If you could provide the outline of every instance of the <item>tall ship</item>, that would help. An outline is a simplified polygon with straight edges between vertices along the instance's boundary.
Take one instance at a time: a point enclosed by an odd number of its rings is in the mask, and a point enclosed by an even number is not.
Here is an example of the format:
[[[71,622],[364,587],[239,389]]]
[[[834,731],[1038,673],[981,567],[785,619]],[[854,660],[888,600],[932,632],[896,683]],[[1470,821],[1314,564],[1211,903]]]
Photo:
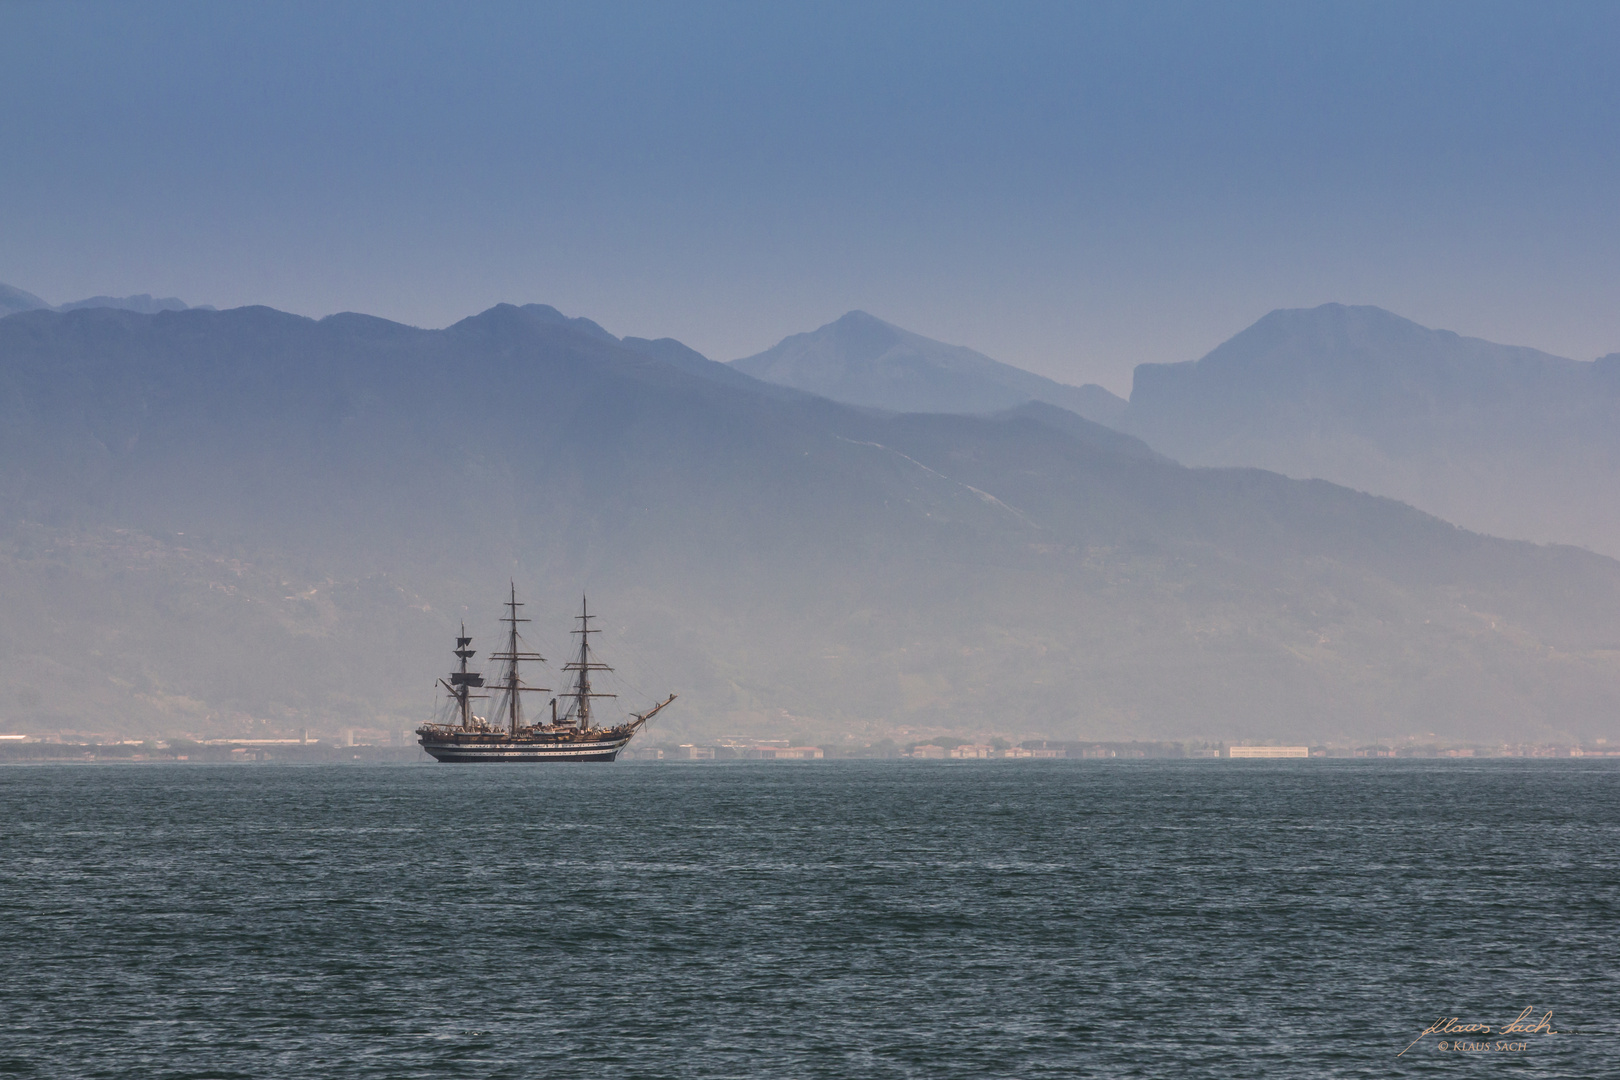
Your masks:
[[[514,582],[502,621],[508,625],[504,651],[489,653],[487,658],[502,665],[499,677],[486,685],[483,674],[468,669],[475,652],[463,624],[455,646],[460,667],[438,682],[449,695],[438,722],[423,725],[416,731],[423,749],[440,762],[613,761],[643,726],[675,699],[674,693],[642,713],[631,713],[629,721],[604,725],[596,719],[594,701],[618,696],[593,690],[592,673],[614,670],[597,660],[589,639],[596,631],[584,597],[578,619],[578,650],[562,670],[573,674],[573,688],[550,699],[549,714],[536,723],[526,720],[522,699],[524,693],[550,693],[549,688],[529,685],[520,674],[521,663],[545,661],[539,653],[525,650],[517,625],[531,620],[520,617]],[[486,699],[495,702],[490,719],[474,714],[473,702]],[[568,703],[560,712],[558,701]]]

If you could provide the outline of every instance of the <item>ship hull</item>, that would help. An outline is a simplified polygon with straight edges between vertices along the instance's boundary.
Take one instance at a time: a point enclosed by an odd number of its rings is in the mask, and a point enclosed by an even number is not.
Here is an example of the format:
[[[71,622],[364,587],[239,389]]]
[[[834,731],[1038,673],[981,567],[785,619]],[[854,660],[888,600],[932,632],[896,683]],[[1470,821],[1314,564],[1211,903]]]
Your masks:
[[[569,741],[534,739],[445,737],[424,734],[419,740],[421,747],[438,761],[459,763],[492,762],[536,763],[541,762],[612,762],[630,740],[630,735],[583,741]]]

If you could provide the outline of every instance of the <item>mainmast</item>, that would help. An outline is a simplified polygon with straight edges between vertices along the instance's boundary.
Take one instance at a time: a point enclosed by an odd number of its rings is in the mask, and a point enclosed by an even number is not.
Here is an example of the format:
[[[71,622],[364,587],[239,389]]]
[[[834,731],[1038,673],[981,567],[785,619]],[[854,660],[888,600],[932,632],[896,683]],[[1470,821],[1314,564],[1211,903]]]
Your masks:
[[[573,632],[581,637],[577,660],[564,666],[564,670],[578,672],[574,693],[565,696],[576,699],[577,721],[580,730],[587,730],[590,726],[590,699],[615,697],[618,695],[591,692],[590,671],[613,671],[608,665],[595,662],[591,659],[589,635],[600,632],[589,627],[589,621],[596,616],[589,615],[586,598],[582,596],[581,628]]]
[[[544,691],[548,688],[522,686],[518,665],[520,660],[545,660],[539,653],[520,651],[517,623],[532,621],[517,615],[517,609],[525,605],[515,600],[515,582],[512,582],[508,605],[509,615],[500,621],[509,623],[509,632],[506,652],[490,653],[490,659],[507,661],[507,666],[503,682],[508,704],[508,724],[510,732],[515,736],[521,726],[522,714],[519,695],[522,691]]]

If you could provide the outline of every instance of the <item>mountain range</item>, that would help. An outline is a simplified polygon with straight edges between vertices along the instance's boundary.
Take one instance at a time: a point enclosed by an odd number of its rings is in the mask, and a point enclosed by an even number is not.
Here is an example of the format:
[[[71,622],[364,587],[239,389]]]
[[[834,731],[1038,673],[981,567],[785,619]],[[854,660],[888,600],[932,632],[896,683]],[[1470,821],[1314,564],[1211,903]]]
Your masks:
[[[53,306],[36,295],[8,285],[0,284],[0,317],[29,310],[48,310],[62,312],[87,308],[111,308],[151,314],[160,311],[173,311],[190,310],[189,306],[176,297],[155,298],[148,294],[123,297],[98,296]],[[212,306],[204,305],[199,310],[215,310]]]
[[[1431,329],[1376,308],[1328,304],[1312,309],[1275,311],[1197,361],[1137,366],[1128,403],[1097,386],[1066,387],[956,346],[934,342],[856,311],[812,333],[796,335],[733,366],[765,380],[853,404],[904,412],[995,413],[1023,399],[1047,402],[1140,437],[1155,449],[1189,465],[1258,467],[1301,478],[1320,478],[1400,500],[1472,529],[1511,538],[1575,544],[1620,557],[1620,352],[1588,363]]]
[[[258,307],[221,311],[30,310],[0,320],[0,722],[13,729],[245,735],[360,725],[398,731],[425,720],[461,620],[487,650],[508,581],[522,592],[537,648],[559,657],[582,591],[604,615],[603,653],[618,666],[626,705],[674,690],[683,697],[659,722],[668,737],[761,736],[840,741],[952,732],[1057,737],[1368,739],[1413,733],[1477,739],[1608,736],[1620,714],[1620,563],[1579,549],[1499,540],[1466,531],[1392,500],[1253,469],[1185,468],[1133,438],[1046,403],[1019,403],[990,415],[890,413],[765,383],[670,340],[622,339],[542,305],[501,305],[442,330],[422,330],[355,313],[313,320]]]

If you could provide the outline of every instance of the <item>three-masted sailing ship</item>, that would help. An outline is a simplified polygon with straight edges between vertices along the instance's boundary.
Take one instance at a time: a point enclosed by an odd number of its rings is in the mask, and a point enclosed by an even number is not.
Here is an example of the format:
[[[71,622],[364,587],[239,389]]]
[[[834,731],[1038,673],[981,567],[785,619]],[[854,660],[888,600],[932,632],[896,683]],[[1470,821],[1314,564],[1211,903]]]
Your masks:
[[[482,674],[468,669],[475,652],[463,623],[454,652],[460,667],[438,683],[450,694],[443,722],[425,724],[417,730],[420,746],[437,760],[447,762],[613,761],[639,730],[676,697],[672,694],[643,713],[632,713],[630,721],[603,726],[598,723],[592,701],[617,696],[592,689],[592,673],[614,670],[596,659],[589,637],[600,632],[590,626],[592,616],[583,597],[579,618],[578,651],[562,670],[574,673],[573,689],[550,699],[550,717],[533,724],[525,718],[522,700],[523,693],[547,693],[549,688],[528,685],[520,675],[520,663],[545,660],[539,653],[525,650],[517,625],[531,620],[519,616],[514,583],[503,620],[508,626],[504,651],[490,652],[487,658],[502,665],[500,676],[487,685]],[[473,713],[473,701],[492,698],[498,706],[492,713],[496,723]],[[560,714],[558,700],[569,702]]]

